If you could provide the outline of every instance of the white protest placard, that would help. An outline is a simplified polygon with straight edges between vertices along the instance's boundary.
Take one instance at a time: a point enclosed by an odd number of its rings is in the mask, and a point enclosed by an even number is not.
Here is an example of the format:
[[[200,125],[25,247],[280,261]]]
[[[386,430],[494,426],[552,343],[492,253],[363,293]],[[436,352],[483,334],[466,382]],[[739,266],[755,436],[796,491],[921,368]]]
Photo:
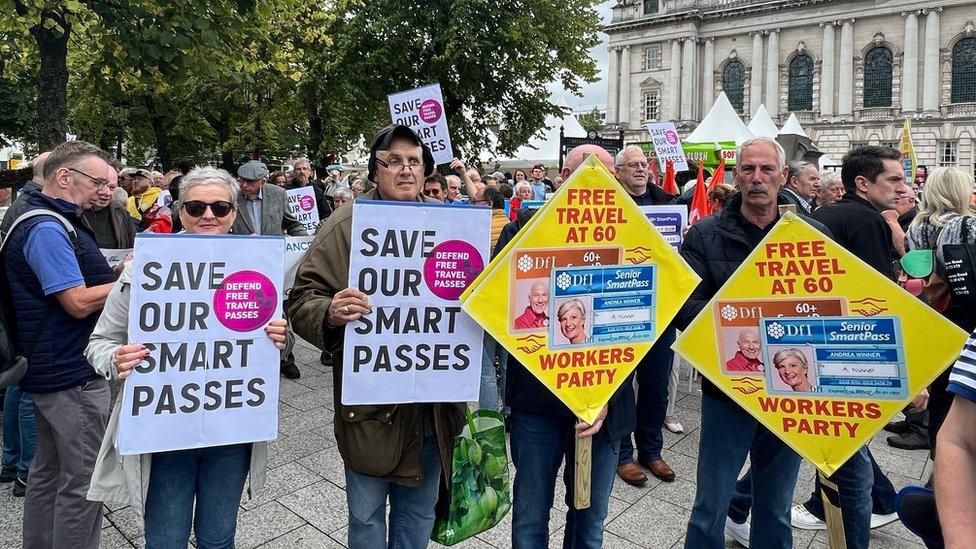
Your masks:
[[[388,95],[389,107],[393,123],[410,126],[430,149],[437,164],[449,163],[453,158],[453,150],[448,130],[447,121],[440,85],[434,84]]]
[[[688,167],[687,160],[679,137],[677,131],[673,122],[663,122],[659,123],[650,123],[646,126],[652,140],[658,160],[660,169],[662,173],[666,170],[666,161],[672,161],[675,171],[688,171]]]
[[[295,216],[298,221],[304,225],[308,234],[314,234],[318,226],[320,220],[314,190],[311,186],[307,186],[287,190],[289,211]]]
[[[127,257],[133,252],[133,249],[99,249],[105,258],[109,266],[113,268],[124,262]]]
[[[680,249],[685,232],[688,226],[688,208],[683,205],[651,205],[649,206],[640,206],[641,211],[643,211],[650,222],[655,227],[665,240],[675,248]]]
[[[280,353],[263,330],[270,320],[282,317],[283,237],[215,235],[163,235],[141,234],[136,237],[128,326],[129,342],[145,344],[151,353],[136,367],[124,385],[117,445],[122,455],[146,453],[270,440],[277,437]]]
[[[342,403],[346,405],[424,402],[470,402],[478,400],[484,330],[461,309],[459,296],[484,268],[489,260],[491,209],[412,202],[356,201],[353,206],[349,285],[369,295],[372,312],[347,325],[345,332],[342,383]]]
[[[285,237],[284,276],[284,286],[286,297],[294,284],[298,266],[311,244],[315,237],[313,236],[298,236],[292,237]]]

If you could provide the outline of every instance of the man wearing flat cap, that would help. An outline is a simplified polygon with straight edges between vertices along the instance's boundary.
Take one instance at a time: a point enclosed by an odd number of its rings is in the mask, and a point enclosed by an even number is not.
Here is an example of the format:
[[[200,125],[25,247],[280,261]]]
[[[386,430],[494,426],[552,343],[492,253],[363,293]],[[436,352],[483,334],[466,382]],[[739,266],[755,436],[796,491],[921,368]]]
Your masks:
[[[351,248],[352,208],[342,207],[326,220],[299,266],[291,296],[290,320],[295,332],[317,347],[333,353],[334,428],[337,444],[345,469],[347,502],[349,511],[348,547],[426,547],[434,524],[434,510],[441,486],[449,486],[453,440],[464,424],[464,404],[438,403],[362,406],[342,404],[342,350],[345,325],[373,312],[368,297],[348,283]],[[372,141],[367,177],[376,186],[361,199],[410,202],[434,202],[421,193],[425,178],[434,172],[435,165],[431,153],[414,131],[407,126],[391,125],[379,131]],[[387,499],[390,503],[391,520],[387,526]]]
[[[281,187],[264,185],[270,172],[265,164],[256,160],[251,160],[240,166],[237,172],[239,182],[242,192],[238,194],[237,205],[238,214],[232,227],[232,234],[280,235],[285,234],[292,236],[308,236],[305,228],[287,208],[287,194]]]
[[[251,160],[240,166],[237,172],[239,184],[242,192],[238,193],[236,208],[237,214],[231,229],[231,234],[246,235],[259,235],[278,236],[285,234],[292,236],[308,236],[305,226],[297,220],[287,207],[287,194],[285,190],[275,185],[265,185],[269,172],[265,164],[256,160]],[[293,353],[289,352],[282,360],[280,366],[282,375],[289,379],[298,379],[301,374],[295,362]],[[286,310],[290,302],[285,303]]]

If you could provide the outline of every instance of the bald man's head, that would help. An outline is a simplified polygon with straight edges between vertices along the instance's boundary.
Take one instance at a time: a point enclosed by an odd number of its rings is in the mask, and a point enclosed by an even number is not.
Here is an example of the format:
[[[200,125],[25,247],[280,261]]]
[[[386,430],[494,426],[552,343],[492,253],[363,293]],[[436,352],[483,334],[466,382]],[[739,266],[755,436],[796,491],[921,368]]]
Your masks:
[[[46,160],[50,154],[50,151],[45,151],[37,156],[31,163],[33,175],[33,179],[39,182],[43,181],[43,174],[44,164]]]
[[[584,144],[576,147],[569,151],[561,172],[562,177],[566,179],[582,164],[588,154],[595,154],[610,172],[613,173],[615,169],[615,164],[614,159],[610,153],[598,145]]]

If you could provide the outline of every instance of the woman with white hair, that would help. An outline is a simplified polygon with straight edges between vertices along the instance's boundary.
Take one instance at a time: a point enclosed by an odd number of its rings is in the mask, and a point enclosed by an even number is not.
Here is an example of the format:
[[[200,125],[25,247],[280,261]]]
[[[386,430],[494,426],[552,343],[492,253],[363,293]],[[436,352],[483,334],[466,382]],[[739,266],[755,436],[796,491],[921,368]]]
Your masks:
[[[197,547],[210,549],[233,547],[238,512],[246,477],[250,477],[249,491],[261,488],[265,483],[267,464],[267,442],[260,442],[170,451],[139,455],[121,455],[115,445],[122,398],[119,394],[96,460],[87,498],[93,501],[103,501],[132,506],[144,517],[146,548],[171,548],[187,546],[193,528]],[[142,343],[129,343],[128,319],[133,278],[132,263],[128,261],[110,294],[84,353],[96,371],[107,379],[125,380],[150,352]],[[236,216],[236,199],[240,191],[237,181],[226,171],[210,167],[201,167],[191,171],[181,180],[179,215],[186,233],[220,235],[228,233]],[[277,318],[264,327],[267,337],[280,349],[286,349],[286,320]]]
[[[820,172],[820,190],[816,200],[817,207],[829,206],[841,200],[845,192],[843,183],[841,179],[840,172],[835,170],[824,170]]]

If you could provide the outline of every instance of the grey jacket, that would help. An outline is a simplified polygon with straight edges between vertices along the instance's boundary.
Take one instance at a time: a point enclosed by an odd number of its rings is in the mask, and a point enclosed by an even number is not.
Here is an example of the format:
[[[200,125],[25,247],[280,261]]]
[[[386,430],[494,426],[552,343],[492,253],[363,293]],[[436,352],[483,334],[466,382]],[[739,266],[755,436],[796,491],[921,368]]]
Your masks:
[[[262,207],[260,225],[260,235],[274,236],[284,233],[291,236],[308,236],[305,227],[288,211],[287,202],[287,194],[285,190],[275,185],[264,184],[261,189]],[[256,225],[243,192],[237,194],[237,215],[231,230],[233,234],[245,235],[254,234]]]
[[[122,395],[120,394],[115,403],[94,467],[87,496],[90,501],[112,502],[123,505],[132,505],[141,516],[143,512],[149,486],[152,454],[132,455],[121,455],[115,445],[118,428]],[[128,342],[128,320],[132,274],[132,264],[130,260],[125,265],[121,275],[110,293],[85,351],[86,356],[98,374],[109,380],[117,379],[117,371],[112,362],[112,357],[117,347]],[[252,444],[248,489],[249,494],[264,487],[267,477],[268,442],[260,442]],[[293,345],[293,335],[289,333],[283,353],[287,353]]]

